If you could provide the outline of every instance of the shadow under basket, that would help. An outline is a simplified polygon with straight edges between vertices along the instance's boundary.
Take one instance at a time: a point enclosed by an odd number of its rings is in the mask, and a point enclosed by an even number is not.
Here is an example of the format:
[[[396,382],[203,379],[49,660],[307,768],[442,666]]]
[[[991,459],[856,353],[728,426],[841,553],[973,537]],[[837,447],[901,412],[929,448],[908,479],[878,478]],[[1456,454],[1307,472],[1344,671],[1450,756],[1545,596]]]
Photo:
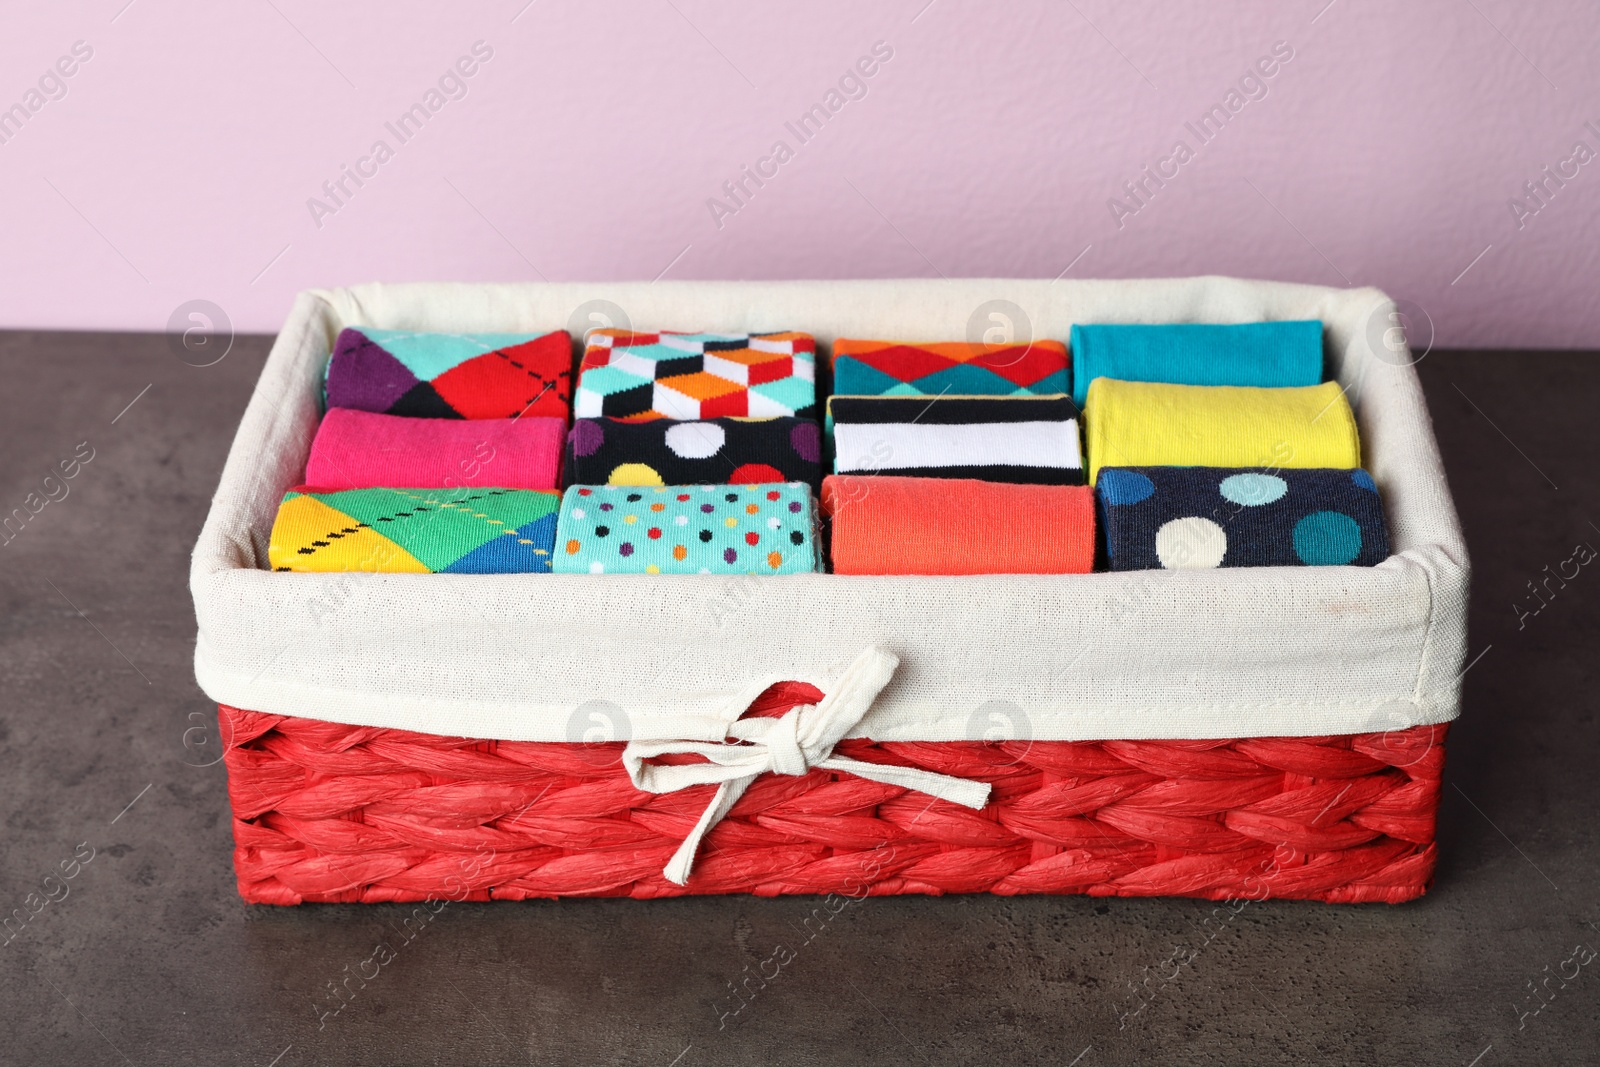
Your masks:
[[[841,742],[837,754],[866,762],[908,765],[992,784],[991,801],[981,812],[851,775],[814,769],[802,776],[762,775],[706,838],[687,886],[667,882],[661,870],[709,802],[713,785],[659,795],[635,789],[620,761],[623,743],[584,744],[474,740],[252,712],[219,705],[235,837],[234,859],[240,894],[249,903],[495,900],[597,896],[648,898],[701,894],[851,894],[1039,893],[1396,903],[1420,897],[1432,879],[1445,724],[1355,735],[1217,740],[1113,740],[1089,742]],[[822,696],[809,684],[783,683],[768,689],[746,714],[774,715]]]

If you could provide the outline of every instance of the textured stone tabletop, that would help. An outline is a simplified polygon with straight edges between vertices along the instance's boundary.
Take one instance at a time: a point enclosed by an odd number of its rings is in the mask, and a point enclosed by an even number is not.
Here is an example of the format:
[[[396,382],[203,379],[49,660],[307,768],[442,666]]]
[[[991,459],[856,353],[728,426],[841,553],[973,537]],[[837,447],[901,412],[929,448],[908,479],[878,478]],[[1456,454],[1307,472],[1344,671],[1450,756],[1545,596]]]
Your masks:
[[[234,892],[225,769],[216,760],[215,711],[194,683],[188,557],[270,338],[241,337],[215,366],[186,366],[159,335],[0,333],[0,513],[19,507],[61,461],[77,461],[76,475],[0,547],[0,914],[14,915],[0,946],[5,1012],[0,1061],[18,1064],[649,1064],[844,1064],[1420,1063],[1484,1067],[1593,1060],[1600,1033],[1600,749],[1594,667],[1600,652],[1600,567],[1547,583],[1582,542],[1600,547],[1594,412],[1600,408],[1600,354],[1433,352],[1420,365],[1476,568],[1465,711],[1449,738],[1436,885],[1422,901],[1396,907],[1250,903],[1184,967],[1169,963],[1215,905],[1203,901],[961,897],[869,899],[811,920],[817,899],[696,898],[647,903],[618,900],[446,905],[415,937],[400,929],[410,906],[245,907]],[[327,988],[367,962],[380,940],[400,947],[336,1015]],[[730,989],[783,946],[785,966],[741,1009]]]

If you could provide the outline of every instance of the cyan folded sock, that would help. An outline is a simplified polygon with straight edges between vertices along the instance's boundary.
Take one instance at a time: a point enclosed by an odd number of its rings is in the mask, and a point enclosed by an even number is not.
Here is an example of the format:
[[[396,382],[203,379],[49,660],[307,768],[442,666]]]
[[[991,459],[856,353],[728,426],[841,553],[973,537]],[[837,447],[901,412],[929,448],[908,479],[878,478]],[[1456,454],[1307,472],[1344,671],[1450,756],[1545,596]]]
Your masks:
[[[1353,565],[1373,566],[1387,558],[1389,549],[1382,503],[1374,480],[1366,470],[1184,467],[1101,468],[1096,493],[1111,571],[1232,567]]]
[[[1311,320],[1224,324],[1084,324],[1071,327],[1070,346],[1074,380],[1073,397],[1080,406],[1086,403],[1090,382],[1099,377],[1133,381],[1196,385],[1283,387],[1320,384],[1323,372],[1322,322]]]
[[[662,485],[729,484],[804,482],[816,490],[821,480],[821,432],[815,420],[800,418],[624,421],[610,418],[580,418],[568,433],[564,476],[567,484]]]
[[[1075,404],[1068,397],[832,397],[828,409],[834,427],[835,473],[937,478],[964,478],[995,482],[1077,485],[1085,482]]]
[[[369,328],[346,328],[339,334],[327,367],[325,386],[326,405],[410,417],[477,419],[494,419],[530,416],[569,417],[572,355],[571,336],[562,330],[544,334],[452,334]]]

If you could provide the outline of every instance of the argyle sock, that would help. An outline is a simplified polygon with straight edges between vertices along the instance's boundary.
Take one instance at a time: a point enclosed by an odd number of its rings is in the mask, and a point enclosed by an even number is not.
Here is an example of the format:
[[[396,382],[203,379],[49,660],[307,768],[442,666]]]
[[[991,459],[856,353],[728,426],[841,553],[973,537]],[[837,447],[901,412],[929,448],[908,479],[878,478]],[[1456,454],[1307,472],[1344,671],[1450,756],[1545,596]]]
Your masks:
[[[511,418],[526,415],[568,418],[571,389],[571,338],[564,330],[545,334],[450,334],[349,327],[340,333],[327,367],[326,405],[402,416],[475,419]]]
[[[456,573],[523,573],[549,571],[560,495],[551,491],[493,488],[435,490],[372,488],[327,492],[302,486],[285,494],[270,534],[269,561],[274,571]]]
[[[1365,470],[1164,467],[1108,468],[1100,470],[1096,490],[1111,570],[1314,565],[1376,565],[1389,555],[1383,509],[1375,482]]]
[[[1090,387],[1085,417],[1090,483],[1102,467],[1157,466],[1271,467],[1352,469],[1360,465],[1360,442],[1354,416],[1337,382],[1302,388],[1269,388],[1171,385],[1098,378]]]
[[[989,481],[1048,484],[1084,484],[1076,406],[1066,397],[833,397],[827,407],[834,423],[835,473],[878,474],[918,477],[973,478]]]
[[[482,485],[527,489],[558,489],[565,427],[564,419],[549,417],[474,420],[409,418],[334,407],[324,416],[311,446],[304,483],[322,489],[348,489],[374,487],[439,488]]]
[[[810,489],[803,483],[764,484],[636,487],[608,485],[570,487],[562,496],[554,568],[557,573],[790,574],[821,570]]]
[[[1070,388],[1067,349],[1059,341],[1039,340],[1030,344],[994,346],[966,342],[922,343],[839,338],[832,347],[833,394],[839,396],[918,395],[987,396],[1066,394]]]
[[[577,417],[659,418],[701,420],[723,417],[757,417],[812,416],[815,412],[815,344],[809,334],[790,332],[760,334],[644,333],[602,328],[589,333],[575,401]]]
[[[831,519],[832,568],[836,574],[910,575],[1029,574],[1089,573],[1095,553],[1093,492],[1085,486],[1006,484],[964,479],[831,475],[823,483],[823,510]]]
[[[757,420],[728,418],[699,421],[652,420],[644,423],[612,419],[577,419],[567,437],[565,476],[566,484],[660,485],[741,484],[764,482],[805,482],[815,491],[821,480],[821,434],[815,420],[783,417]]]
[[[1073,325],[1069,340],[1074,371],[1074,400],[1085,405],[1091,382],[1100,377],[1134,381],[1197,385],[1284,387],[1316,385],[1323,380],[1322,322],[1313,320],[1222,324],[1113,324]]]

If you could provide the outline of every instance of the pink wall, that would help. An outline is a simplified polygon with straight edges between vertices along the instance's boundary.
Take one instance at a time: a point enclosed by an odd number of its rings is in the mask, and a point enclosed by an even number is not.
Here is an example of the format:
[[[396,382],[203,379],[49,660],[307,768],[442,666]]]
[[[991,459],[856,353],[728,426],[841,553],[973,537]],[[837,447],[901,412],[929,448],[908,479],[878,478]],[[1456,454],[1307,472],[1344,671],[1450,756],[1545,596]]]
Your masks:
[[[1600,346],[1600,165],[1582,165],[1600,145],[1600,11],[1584,0],[1258,0],[1228,4],[830,0],[756,5],[670,0],[319,4],[309,0],[90,0],[68,4],[8,4],[0,47],[0,107],[39,105],[1,146],[0,326],[159,329],[185,300],[214,300],[241,330],[275,330],[297,289],[370,280],[459,280],[1019,275],[1093,277],[1217,273],[1382,287],[1426,311],[1442,345]],[[406,143],[386,128],[480,42],[492,52]],[[806,144],[787,128],[876,45],[882,59]],[[777,172],[733,213],[707,207],[746,165]],[[340,201],[322,191],[382,139],[394,153]],[[1205,142],[1184,124],[1231,101],[1226,127]],[[1524,189],[1546,166],[1570,176],[1538,205]],[[59,83],[46,73],[81,40],[93,53]],[[1148,166],[1171,176],[1136,202],[1123,189]],[[794,153],[780,165],[770,154],[778,140]]]

